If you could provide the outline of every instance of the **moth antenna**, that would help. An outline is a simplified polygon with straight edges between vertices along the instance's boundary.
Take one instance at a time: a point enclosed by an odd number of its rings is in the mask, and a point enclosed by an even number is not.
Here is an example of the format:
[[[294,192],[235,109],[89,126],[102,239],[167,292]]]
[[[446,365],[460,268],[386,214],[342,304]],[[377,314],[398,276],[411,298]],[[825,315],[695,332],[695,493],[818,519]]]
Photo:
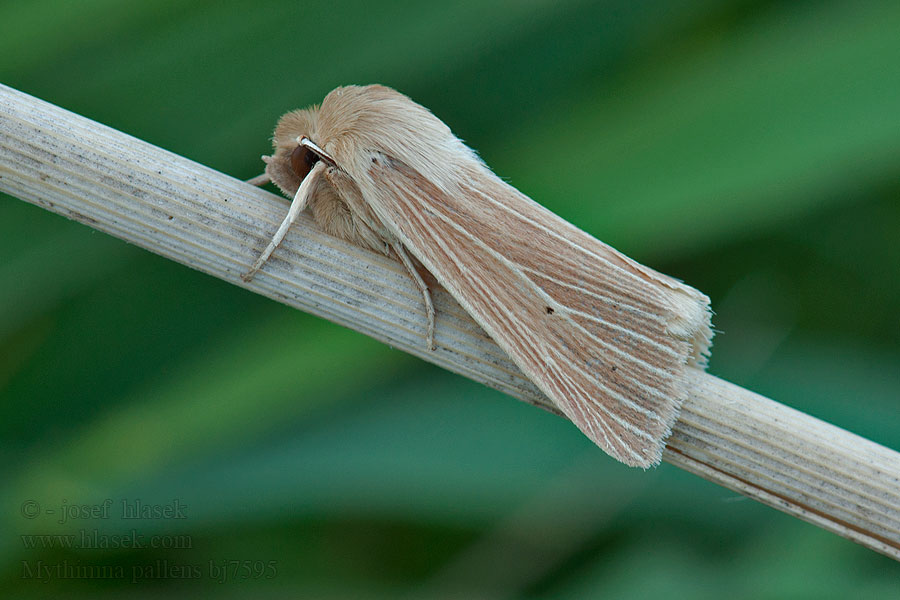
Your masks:
[[[309,138],[306,136],[298,136],[297,141],[298,145],[307,147],[318,156],[320,160],[328,164],[332,167],[336,167],[338,166],[334,158],[331,156]]]
[[[429,350],[436,350],[434,338],[435,330],[435,312],[430,292],[428,287],[417,270],[402,244],[397,243],[391,245],[397,255],[408,271],[414,282],[416,283],[423,295],[427,320],[427,328],[426,339]]]
[[[249,282],[264,264],[283,240],[291,226],[296,220],[299,215],[307,206],[313,182],[326,168],[325,163],[321,162],[315,166],[311,172],[304,178],[293,198],[289,211],[270,242],[250,269],[240,276],[243,280]]]

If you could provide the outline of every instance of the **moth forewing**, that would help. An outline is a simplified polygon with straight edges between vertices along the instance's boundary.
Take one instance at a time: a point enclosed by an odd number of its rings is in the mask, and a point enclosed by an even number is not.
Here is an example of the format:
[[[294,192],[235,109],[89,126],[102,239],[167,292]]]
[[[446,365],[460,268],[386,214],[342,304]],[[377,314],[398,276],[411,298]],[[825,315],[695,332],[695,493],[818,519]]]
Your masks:
[[[456,194],[446,193],[397,158],[385,157],[370,164],[370,185],[362,188],[380,218],[542,391],[592,440],[620,461],[630,465],[646,467],[659,462],[664,444],[685,394],[683,373],[693,341],[679,340],[667,333],[668,323],[673,317],[669,294],[679,294],[627,267],[612,249],[599,242],[581,246],[572,240],[561,218],[532,202],[515,202],[520,194],[484,168],[472,170]]]
[[[381,86],[350,87],[333,90],[319,110],[287,113],[275,130],[275,154],[268,162],[266,171],[288,196],[312,178],[315,167],[301,184],[297,151],[304,135],[331,159],[309,204],[318,223],[342,238],[383,252],[392,247],[423,291],[428,315],[434,319],[428,292],[404,251],[418,259],[544,393],[594,442],[623,463],[646,468],[660,461],[664,443],[687,395],[686,368],[703,363],[711,335],[707,297],[693,289],[637,263],[555,215],[498,178],[430,112],[399,93]]]

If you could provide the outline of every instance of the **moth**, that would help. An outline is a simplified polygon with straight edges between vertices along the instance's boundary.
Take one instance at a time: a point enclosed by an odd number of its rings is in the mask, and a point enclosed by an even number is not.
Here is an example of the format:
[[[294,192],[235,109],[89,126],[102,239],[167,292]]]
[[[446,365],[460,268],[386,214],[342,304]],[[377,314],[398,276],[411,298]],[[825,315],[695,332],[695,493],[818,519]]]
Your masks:
[[[434,350],[435,314],[429,290],[413,258],[443,286],[534,383],[585,434],[611,456],[624,463],[645,468],[657,464],[681,405],[688,394],[686,368],[704,367],[711,336],[709,301],[701,292],[635,262],[546,209],[499,178],[430,111],[395,90],[380,85],[337,87],[317,107],[289,112],[279,119],[273,138],[274,154],[264,157],[266,172],[252,183],[274,182],[292,201],[287,216],[256,262],[243,276],[248,281],[263,267],[300,213],[309,208],[316,223],[331,235],[400,260],[422,293],[428,323],[424,341]]]

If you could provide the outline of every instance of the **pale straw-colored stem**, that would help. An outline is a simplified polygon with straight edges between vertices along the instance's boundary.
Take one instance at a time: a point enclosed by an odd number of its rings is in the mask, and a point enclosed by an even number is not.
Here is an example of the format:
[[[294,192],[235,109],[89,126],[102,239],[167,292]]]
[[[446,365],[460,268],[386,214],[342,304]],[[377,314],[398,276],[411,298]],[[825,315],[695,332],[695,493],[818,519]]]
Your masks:
[[[447,294],[436,289],[436,351],[429,351],[425,342],[426,321],[421,294],[400,263],[341,242],[318,231],[303,214],[278,250],[250,283],[240,280],[283,220],[288,201],[263,190],[12,89],[0,85],[0,190],[219,278],[351,328],[530,403],[558,412]],[[691,374],[696,383],[666,448],[665,461],[900,560],[900,454],[894,451],[698,370]]]

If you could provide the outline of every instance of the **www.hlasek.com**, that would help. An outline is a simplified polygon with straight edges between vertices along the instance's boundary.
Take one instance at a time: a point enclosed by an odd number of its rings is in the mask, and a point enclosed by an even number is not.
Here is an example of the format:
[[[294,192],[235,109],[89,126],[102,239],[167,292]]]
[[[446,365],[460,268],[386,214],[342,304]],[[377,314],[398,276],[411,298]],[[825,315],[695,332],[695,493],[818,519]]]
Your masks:
[[[21,534],[22,547],[29,550],[50,549],[107,550],[112,549],[193,549],[193,540],[191,534],[159,535],[146,535],[138,533],[135,529],[122,533],[103,533],[96,529],[81,529],[77,533],[69,534]]]

